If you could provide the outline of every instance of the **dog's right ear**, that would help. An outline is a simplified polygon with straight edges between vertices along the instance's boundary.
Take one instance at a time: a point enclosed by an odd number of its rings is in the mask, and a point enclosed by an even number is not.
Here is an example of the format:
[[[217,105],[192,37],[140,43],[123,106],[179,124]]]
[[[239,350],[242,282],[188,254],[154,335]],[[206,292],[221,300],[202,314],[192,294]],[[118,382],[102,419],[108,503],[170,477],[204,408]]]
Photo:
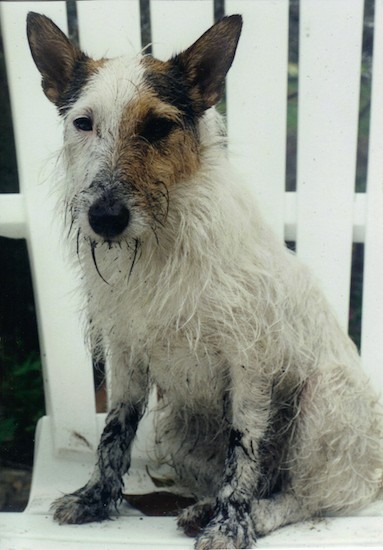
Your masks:
[[[60,29],[54,24],[52,20],[45,16],[34,12],[29,12],[27,18],[27,35],[32,56],[35,63],[42,76],[42,87],[49,100],[59,106],[63,97],[68,89],[72,78],[75,66],[77,62],[86,58],[85,54],[79,49],[72,45],[70,41]]]

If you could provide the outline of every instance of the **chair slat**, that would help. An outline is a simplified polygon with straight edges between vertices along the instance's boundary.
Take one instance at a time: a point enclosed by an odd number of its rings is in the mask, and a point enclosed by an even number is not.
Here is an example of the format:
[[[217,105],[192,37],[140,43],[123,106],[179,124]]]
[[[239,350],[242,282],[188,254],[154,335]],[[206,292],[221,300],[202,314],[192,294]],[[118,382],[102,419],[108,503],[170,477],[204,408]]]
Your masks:
[[[381,1],[376,1],[373,64],[372,95],[371,100],[371,120],[369,146],[369,160],[367,182],[367,211],[366,226],[365,261],[363,287],[362,332],[362,356],[365,367],[376,387],[383,394],[383,271],[383,112],[383,5]]]
[[[299,256],[315,273],[341,324],[347,329],[349,303],[352,229],[358,116],[361,55],[363,0],[328,2],[317,0],[305,0],[300,7],[300,33],[298,147],[298,208],[297,251]]]
[[[288,36],[288,2],[269,0],[228,0],[226,4],[227,14],[238,13],[243,15],[244,25],[234,64],[228,75],[227,84],[229,147],[233,163],[254,188],[258,196],[262,213],[282,240],[284,233],[284,208],[287,90]]]
[[[114,0],[112,3],[101,0],[95,0],[91,2],[77,2],[77,8],[80,44],[83,49],[92,57],[113,57],[125,54],[135,55],[140,52],[141,48],[140,15],[139,0]]]
[[[1,214],[0,221],[0,236],[11,238],[25,238],[27,234],[26,215],[24,200],[24,198],[21,194],[15,193],[17,194],[0,194],[0,210]]]
[[[366,193],[355,193],[354,197],[353,218],[353,243],[365,243],[365,225],[367,201]],[[285,192],[285,214],[284,218],[285,236],[286,241],[296,241],[297,202],[297,192]]]
[[[166,60],[175,53],[178,53],[192,44],[205,31],[213,24],[213,2],[210,0],[156,0],[151,2],[151,18],[153,54],[160,59]]]
[[[27,239],[31,262],[39,321],[41,354],[43,362],[47,411],[52,417],[53,432],[56,450],[84,448],[84,439],[94,446],[96,441],[95,407],[90,358],[85,351],[82,332],[79,326],[78,305],[74,291],[78,283],[63,256],[62,245],[63,236],[57,214],[56,199],[52,189],[56,169],[55,160],[48,160],[60,147],[61,135],[55,110],[42,93],[39,74],[31,58],[25,32],[26,13],[31,10],[49,15],[65,32],[66,28],[66,11],[65,2],[2,2],[1,15],[5,53],[8,60],[8,78],[11,97],[21,192],[25,203],[28,232]]]

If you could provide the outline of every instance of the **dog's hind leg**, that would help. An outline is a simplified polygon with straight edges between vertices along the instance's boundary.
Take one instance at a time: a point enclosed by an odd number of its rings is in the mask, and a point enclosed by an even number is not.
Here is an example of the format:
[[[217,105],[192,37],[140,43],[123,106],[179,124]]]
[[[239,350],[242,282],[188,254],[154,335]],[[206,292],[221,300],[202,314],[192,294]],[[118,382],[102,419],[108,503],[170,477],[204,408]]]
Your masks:
[[[262,536],[267,534],[282,526],[301,521],[310,518],[313,514],[309,507],[305,505],[296,497],[292,491],[287,491],[266,499],[262,499],[258,501],[254,501],[252,508],[251,516],[255,525],[257,535]]]
[[[121,500],[123,485],[122,476],[129,470],[131,458],[130,453],[133,440],[140,420],[144,412],[146,402],[147,388],[144,383],[144,376],[129,376],[125,374],[135,391],[129,388],[130,397],[124,396],[121,385],[118,398],[107,417],[105,427],[97,450],[98,460],[92,476],[86,485],[73,493],[65,495],[55,501],[52,505],[54,513],[54,519],[60,523],[79,524],[94,521],[101,521],[108,518],[111,506],[116,505]],[[133,378],[137,378],[136,383],[132,383]]]
[[[317,516],[338,513],[345,513],[368,504],[378,493],[382,478],[383,464],[380,439],[380,427],[373,411],[375,398],[371,393],[361,374],[348,370],[340,365],[335,365],[318,372],[310,377],[303,388],[300,400],[300,411],[295,420],[295,424],[286,459],[282,467],[286,474],[288,482],[282,492],[268,499],[253,501],[251,514],[257,534],[264,535],[282,526]]]

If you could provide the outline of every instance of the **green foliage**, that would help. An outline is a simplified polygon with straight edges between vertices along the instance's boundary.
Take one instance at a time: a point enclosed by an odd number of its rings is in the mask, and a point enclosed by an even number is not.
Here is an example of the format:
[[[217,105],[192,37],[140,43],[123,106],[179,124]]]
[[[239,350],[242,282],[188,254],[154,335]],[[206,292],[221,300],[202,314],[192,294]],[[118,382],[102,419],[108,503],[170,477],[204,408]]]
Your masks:
[[[34,433],[37,421],[44,413],[44,402],[41,363],[37,354],[31,353],[24,362],[15,365],[11,359],[5,360],[3,364],[0,392],[1,399],[0,438],[1,458],[6,461],[24,463],[32,463],[32,447],[30,443]]]
[[[6,442],[12,441],[15,435],[17,423],[14,417],[10,417],[12,418],[8,418],[0,419],[0,445]]]

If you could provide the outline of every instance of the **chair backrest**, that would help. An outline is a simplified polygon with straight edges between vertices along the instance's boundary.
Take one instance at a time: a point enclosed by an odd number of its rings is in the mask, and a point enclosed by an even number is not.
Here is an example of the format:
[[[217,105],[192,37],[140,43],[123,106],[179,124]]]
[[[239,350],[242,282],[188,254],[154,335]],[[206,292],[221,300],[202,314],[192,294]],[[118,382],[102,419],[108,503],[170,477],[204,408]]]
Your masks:
[[[376,386],[383,392],[383,104],[383,0],[376,0],[367,189],[365,193],[355,193],[355,177],[363,15],[363,0],[324,2],[320,0],[303,0],[300,4],[297,192],[285,192],[289,4],[288,0],[225,0],[226,13],[241,13],[244,18],[244,27],[235,62],[229,74],[226,91],[229,144],[233,162],[255,188],[266,217],[281,239],[296,241],[297,253],[316,274],[342,325],[348,326],[352,242],[364,243],[364,277],[362,331],[362,354],[366,370]],[[95,445],[97,434],[91,360],[84,348],[79,318],[75,277],[66,263],[56,212],[55,198],[50,186],[56,167],[51,155],[60,148],[61,133],[55,110],[42,94],[39,75],[32,61],[25,35],[25,16],[30,9],[48,15],[65,31],[67,27],[66,2],[1,2],[1,20],[12,106],[20,184],[20,194],[0,196],[0,234],[14,238],[25,237],[28,242],[38,314],[48,415],[51,415],[56,451],[82,449],[77,433]],[[80,46],[93,57],[141,51],[140,0],[77,1]],[[154,56],[165,58],[191,43],[214,22],[213,0],[152,0],[150,7],[152,46]]]

